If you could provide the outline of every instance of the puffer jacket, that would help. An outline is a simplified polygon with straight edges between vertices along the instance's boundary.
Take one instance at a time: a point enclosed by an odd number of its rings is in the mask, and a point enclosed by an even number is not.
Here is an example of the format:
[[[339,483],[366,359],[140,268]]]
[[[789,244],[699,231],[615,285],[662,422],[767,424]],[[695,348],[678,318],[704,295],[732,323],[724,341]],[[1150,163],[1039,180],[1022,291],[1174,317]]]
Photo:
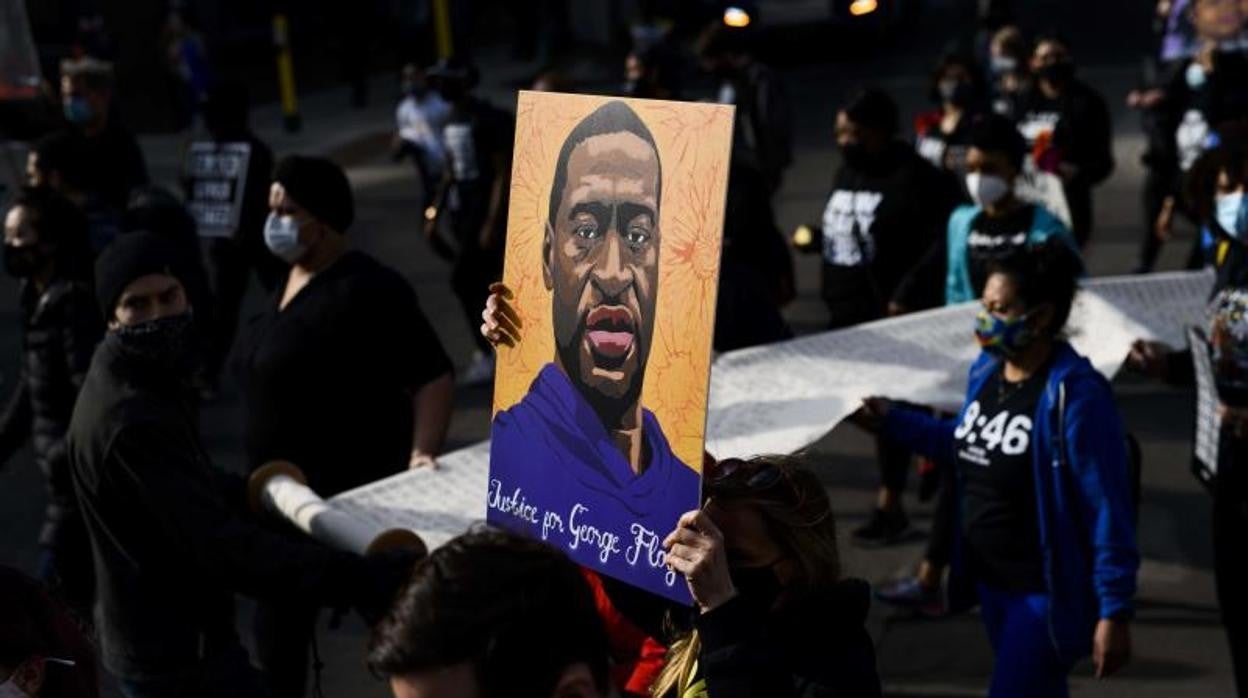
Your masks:
[[[74,494],[65,447],[65,440],[77,396],[104,328],[91,288],[86,282],[57,278],[40,291],[29,281],[23,281],[21,289],[21,306],[23,321],[21,368],[8,404],[0,417],[0,465],[6,463],[28,440],[32,441],[35,460],[45,477],[49,498],[40,542],[47,546],[55,539],[63,522],[75,514]]]

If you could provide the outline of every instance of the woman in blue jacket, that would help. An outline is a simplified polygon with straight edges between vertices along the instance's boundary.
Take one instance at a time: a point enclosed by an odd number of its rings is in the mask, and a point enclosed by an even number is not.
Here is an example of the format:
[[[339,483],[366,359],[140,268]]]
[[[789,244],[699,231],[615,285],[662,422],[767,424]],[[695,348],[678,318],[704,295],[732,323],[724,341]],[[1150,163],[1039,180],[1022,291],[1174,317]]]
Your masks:
[[[975,333],[984,351],[970,370],[967,401],[955,419],[940,419],[877,397],[866,400],[864,420],[879,427],[886,437],[957,470],[956,535],[950,579],[950,599],[954,609],[971,607],[977,596],[996,659],[989,696],[1068,696],[1067,675],[1075,661],[1092,653],[1099,677],[1112,674],[1127,661],[1130,651],[1129,629],[1138,562],[1125,435],[1109,384],[1061,335],[1073,302],[1080,265],[1071,248],[1055,240],[994,262],[989,268]]]

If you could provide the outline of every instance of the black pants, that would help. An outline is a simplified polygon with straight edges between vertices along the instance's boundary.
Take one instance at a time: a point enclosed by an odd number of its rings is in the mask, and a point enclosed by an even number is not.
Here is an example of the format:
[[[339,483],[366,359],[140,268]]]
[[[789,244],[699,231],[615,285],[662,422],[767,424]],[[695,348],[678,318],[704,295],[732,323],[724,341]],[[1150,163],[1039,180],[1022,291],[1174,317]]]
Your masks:
[[[251,269],[255,269],[262,288],[267,293],[271,293],[281,281],[287,272],[287,266],[265,249],[248,249],[233,239],[220,237],[209,242],[209,253],[212,269],[212,281],[215,292],[216,311],[213,315],[205,367],[210,381],[216,383],[231,349],[236,332],[241,308],[247,290]]]
[[[1146,175],[1142,195],[1142,203],[1145,221],[1142,231],[1137,269],[1142,272],[1152,272],[1164,243],[1156,235],[1155,224],[1164,204],[1165,199],[1174,192],[1173,177],[1167,172],[1162,172],[1149,168]]]
[[[937,463],[941,481],[933,513],[930,533],[924,558],[935,567],[946,567],[951,560],[952,548],[955,531],[954,520],[957,494],[956,487],[956,474],[954,464]]]
[[[1243,472],[1248,458],[1248,439],[1232,439],[1225,429],[1222,435],[1222,451],[1219,458],[1219,475],[1214,484],[1213,535],[1217,594],[1230,649],[1238,695],[1248,694],[1248,595],[1244,594],[1248,586],[1248,488],[1248,472]]]
[[[1094,225],[1092,195],[1091,188],[1081,184],[1066,184],[1064,189],[1072,221],[1072,232],[1080,249],[1084,249],[1089,241]]]
[[[303,698],[306,690],[310,649],[315,632],[319,609],[294,602],[274,600],[257,603],[253,626],[259,664],[264,673],[268,691],[275,698]]]
[[[501,280],[505,248],[505,234],[499,230],[493,250],[481,249],[479,238],[484,221],[485,209],[487,202],[482,192],[461,190],[461,210],[452,214],[451,225],[459,250],[453,266],[451,279],[452,289],[459,301],[471,335],[476,343],[479,351],[488,355],[493,351],[492,346],[480,333],[481,315],[489,295],[489,284]],[[499,226],[505,226],[505,221],[500,221]]]

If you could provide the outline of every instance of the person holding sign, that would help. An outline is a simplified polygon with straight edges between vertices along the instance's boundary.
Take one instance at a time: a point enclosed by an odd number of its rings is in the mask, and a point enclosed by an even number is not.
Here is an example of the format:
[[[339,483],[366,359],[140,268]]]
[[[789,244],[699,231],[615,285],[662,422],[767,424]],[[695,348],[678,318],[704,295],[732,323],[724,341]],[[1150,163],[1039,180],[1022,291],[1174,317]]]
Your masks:
[[[555,357],[541,369],[522,401],[494,416],[491,452],[491,500],[506,499],[516,492],[574,506],[564,523],[576,528],[578,506],[587,519],[620,527],[654,552],[658,540],[697,497],[699,474],[676,457],[655,415],[641,405],[641,394],[654,337],[661,240],[662,168],[654,137],[632,108],[621,101],[608,101],[579,122],[568,135],[558,153],[542,245],[542,280],[552,299]],[[505,308],[506,289],[497,286],[487,305],[482,333],[491,343],[515,343],[518,337],[517,315]],[[504,516],[504,525],[540,530],[543,522]],[[621,549],[635,543],[630,536],[609,547]],[[620,573],[635,573],[620,564]]]
[[[1245,504],[1248,500],[1248,478],[1242,465],[1248,461],[1248,202],[1248,143],[1238,140],[1208,151],[1193,165],[1188,186],[1198,218],[1215,233],[1214,262],[1217,275],[1208,315],[1208,346],[1217,396],[1219,422],[1212,427],[1219,445],[1214,460],[1215,472],[1205,472],[1213,489],[1213,537],[1218,598],[1227,634],[1237,683],[1241,690],[1248,689],[1248,609],[1241,593],[1248,581],[1244,532],[1248,525]],[[1185,351],[1173,351],[1161,343],[1137,341],[1128,362],[1136,370],[1170,382],[1194,384],[1192,357]]]
[[[669,567],[683,574],[698,608],[691,630],[669,648],[666,665],[651,692],[658,698],[680,698],[686,696],[767,696],[776,698],[839,695],[867,698],[881,695],[872,640],[864,626],[871,598],[865,582],[842,578],[833,513],[825,489],[815,474],[788,457],[760,457],[746,461],[730,459],[708,467],[703,508],[687,512],[664,542]]]
[[[867,398],[860,419],[890,439],[957,469],[957,519],[962,527],[955,538],[950,584],[951,610],[968,609],[977,599],[996,657],[989,698],[1032,696],[1048,698],[1068,695],[1067,676],[1075,662],[1091,653],[1099,678],[1115,673],[1130,658],[1130,626],[1139,563],[1126,438],[1110,386],[1088,361],[1059,338],[1073,304],[1081,265],[1064,242],[1048,242],[991,265],[974,333],[984,351],[970,370],[966,403],[956,418],[944,419],[879,398]]]

